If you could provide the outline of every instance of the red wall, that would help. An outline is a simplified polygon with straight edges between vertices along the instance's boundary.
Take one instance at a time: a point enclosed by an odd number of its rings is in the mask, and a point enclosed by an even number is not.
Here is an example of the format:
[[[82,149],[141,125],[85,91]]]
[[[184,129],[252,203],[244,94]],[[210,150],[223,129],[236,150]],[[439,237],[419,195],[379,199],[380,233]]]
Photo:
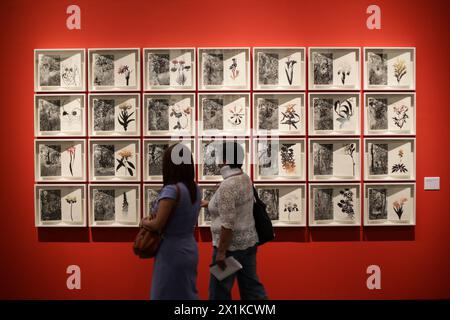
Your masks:
[[[149,296],[152,262],[138,260],[131,251],[131,242],[136,231],[127,229],[101,230],[88,228],[39,230],[34,227],[33,186],[34,182],[33,127],[33,48],[214,46],[416,46],[417,52],[417,226],[413,228],[340,228],[279,230],[278,241],[261,247],[258,259],[260,275],[271,299],[333,299],[450,298],[450,246],[449,171],[448,160],[449,118],[448,103],[450,66],[449,23],[450,6],[444,1],[362,1],[300,0],[178,1],[123,1],[1,0],[1,22],[2,43],[0,63],[2,96],[0,133],[1,145],[0,169],[2,178],[0,228],[0,298],[85,299],[145,299]],[[199,237],[200,260],[198,283],[201,298],[206,298],[211,248],[206,232]],[[70,31],[65,28],[66,9],[69,4],[79,4],[82,11],[82,30]],[[382,10],[382,30],[371,31],[366,28],[366,7],[371,4],[379,4]],[[380,265],[382,273],[382,289],[371,291],[366,288],[366,267],[372,264]],[[66,266],[73,264],[81,266],[82,289],[70,291],[66,287]],[[441,176],[441,192],[428,192],[423,190],[423,176]]]

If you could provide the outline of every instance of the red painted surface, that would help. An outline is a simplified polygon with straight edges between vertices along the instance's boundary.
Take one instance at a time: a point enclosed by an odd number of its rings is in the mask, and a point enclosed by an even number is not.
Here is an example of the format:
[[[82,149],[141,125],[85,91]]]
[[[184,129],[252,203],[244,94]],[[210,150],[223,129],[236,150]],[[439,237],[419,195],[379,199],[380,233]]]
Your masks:
[[[306,229],[298,228],[278,230],[278,241],[262,246],[258,259],[260,275],[271,299],[338,299],[450,298],[450,241],[449,176],[448,156],[449,123],[448,98],[450,48],[448,37],[450,8],[447,1],[375,1],[382,9],[382,30],[371,31],[366,28],[366,7],[374,2],[361,0],[343,1],[318,0],[310,1],[265,0],[221,1],[55,1],[2,0],[0,5],[2,14],[1,25],[2,40],[1,59],[1,150],[0,281],[0,298],[67,299],[146,299],[149,293],[152,262],[138,260],[131,251],[131,243],[136,231],[128,229],[38,229],[34,227],[33,190],[34,179],[33,130],[33,52],[34,48],[218,46],[416,46],[417,55],[417,226],[413,228],[346,228]],[[201,298],[206,298],[211,248],[207,233],[202,232],[199,238],[200,259],[198,285]],[[82,11],[82,30],[70,31],[65,28],[66,9],[69,4],[79,4]],[[369,291],[366,287],[366,267],[372,264],[380,265],[382,272],[382,290]],[[81,266],[82,289],[70,291],[66,288],[66,266],[73,264]],[[423,192],[423,176],[441,176],[441,192]]]

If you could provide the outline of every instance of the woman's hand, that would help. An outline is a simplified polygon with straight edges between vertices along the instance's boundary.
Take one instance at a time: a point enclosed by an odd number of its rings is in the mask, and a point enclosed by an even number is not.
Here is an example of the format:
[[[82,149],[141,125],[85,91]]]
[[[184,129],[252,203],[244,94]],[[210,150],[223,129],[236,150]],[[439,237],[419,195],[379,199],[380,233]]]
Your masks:
[[[141,225],[142,225],[148,228],[153,231],[155,230],[155,226],[154,222],[155,222],[154,216],[151,215],[151,216],[144,217],[141,221]]]
[[[209,204],[209,201],[205,200],[201,200],[200,206],[204,208],[207,208]]]

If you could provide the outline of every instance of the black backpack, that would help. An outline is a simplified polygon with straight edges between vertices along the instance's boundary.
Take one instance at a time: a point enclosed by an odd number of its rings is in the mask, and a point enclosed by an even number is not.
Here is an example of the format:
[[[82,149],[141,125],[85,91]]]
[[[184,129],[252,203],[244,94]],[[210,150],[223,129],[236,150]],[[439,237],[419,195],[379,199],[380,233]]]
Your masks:
[[[259,240],[258,245],[261,245],[274,239],[275,237],[273,226],[270,218],[266,210],[266,205],[261,201],[254,186],[253,189],[255,202],[254,200],[253,213],[255,222],[255,226],[258,236]]]

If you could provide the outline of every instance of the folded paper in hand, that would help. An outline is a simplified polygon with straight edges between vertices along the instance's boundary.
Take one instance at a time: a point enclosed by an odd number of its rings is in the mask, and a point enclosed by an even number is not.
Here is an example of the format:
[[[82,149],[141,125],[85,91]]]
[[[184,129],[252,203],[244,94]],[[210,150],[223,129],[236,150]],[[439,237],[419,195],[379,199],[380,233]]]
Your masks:
[[[212,265],[210,268],[210,272],[220,281],[231,275],[241,269],[242,269],[242,266],[234,257],[230,256],[224,260],[226,265],[226,267],[223,271],[217,264]]]

